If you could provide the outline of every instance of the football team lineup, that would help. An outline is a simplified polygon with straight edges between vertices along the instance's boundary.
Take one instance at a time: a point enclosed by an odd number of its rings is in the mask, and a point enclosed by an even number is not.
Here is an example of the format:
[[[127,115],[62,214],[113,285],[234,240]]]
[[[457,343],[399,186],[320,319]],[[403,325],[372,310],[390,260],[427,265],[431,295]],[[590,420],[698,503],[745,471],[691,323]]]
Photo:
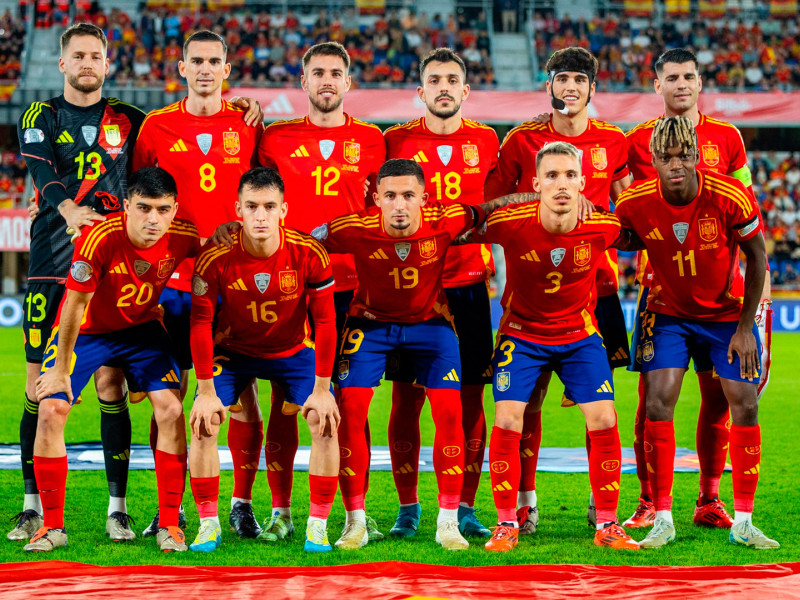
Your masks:
[[[461,117],[461,106],[470,93],[463,60],[449,48],[435,49],[421,61],[419,94],[426,116],[384,131],[346,114],[343,102],[350,85],[348,52],[337,42],[318,43],[304,54],[302,85],[308,96],[308,117],[263,126],[260,108],[252,99],[222,100],[222,83],[230,71],[223,37],[206,30],[187,37],[178,69],[189,85],[187,98],[149,114],[101,94],[107,64],[105,35],[94,25],[77,24],[62,34],[59,67],[65,76],[64,95],[31,105],[19,119],[19,140],[38,192],[38,212],[32,223],[28,296],[42,299],[36,319],[26,318],[26,399],[20,430],[24,505],[8,538],[27,541],[26,551],[47,552],[66,544],[66,421],[76,398],[94,375],[109,496],[106,534],[117,542],[135,538],[126,502],[131,438],[130,403],[148,399],[153,409],[151,436],[159,510],[145,531],[163,552],[214,552],[221,544],[219,431],[225,420],[233,465],[230,524],[238,536],[275,544],[294,535],[291,497],[301,415],[310,444],[305,552],[353,551],[385,537],[366,510],[370,456],[370,404],[381,379],[392,383],[388,439],[398,511],[388,536],[411,539],[420,527],[419,461],[421,412],[427,401],[434,427],[432,459],[438,493],[435,542],[446,550],[462,551],[479,538],[489,552],[510,552],[539,526],[536,468],[542,436],[542,406],[553,371],[565,387],[562,402],[583,416],[591,493],[588,512],[596,547],[631,551],[663,547],[677,539],[672,509],[676,437],[673,421],[684,373],[693,361],[701,394],[697,449],[700,477],[693,524],[727,530],[730,542],[763,550],[781,546],[752,523],[761,452],[758,401],[769,379],[771,319],[765,245],[742,140],[736,127],[699,113],[697,59],[688,49],[667,50],[656,62],[656,91],[664,97],[664,115],[627,132],[587,115],[599,63],[586,49],[566,47],[549,58],[547,90],[557,111],[511,129],[501,145],[493,128]],[[614,368],[640,371],[634,446],[641,497],[633,515],[620,524],[621,441],[615,405]],[[633,339],[629,342],[619,299],[616,250],[638,251],[640,296]],[[494,271],[489,244],[504,248],[506,283],[496,340],[492,331],[487,280]],[[263,446],[272,505],[268,519],[259,525],[251,501]],[[490,529],[475,514],[488,436],[488,484],[498,516]],[[187,545],[183,507],[186,471],[200,522],[195,539]],[[334,545],[328,540],[328,521],[338,489],[345,509],[345,525]],[[734,515],[728,513],[718,491],[730,451]],[[182,410],[191,368],[198,382],[187,421]],[[491,385],[495,419],[488,433],[483,392]],[[271,382],[270,400],[259,405],[257,379]],[[651,528],[641,541],[634,540],[625,529]],[[699,152],[713,142],[717,153]]]

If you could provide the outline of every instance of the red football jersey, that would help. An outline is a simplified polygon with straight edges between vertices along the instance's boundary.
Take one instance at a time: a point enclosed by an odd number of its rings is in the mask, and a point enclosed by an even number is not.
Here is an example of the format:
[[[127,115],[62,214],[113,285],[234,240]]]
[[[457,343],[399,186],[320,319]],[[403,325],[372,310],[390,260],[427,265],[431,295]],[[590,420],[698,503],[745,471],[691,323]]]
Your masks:
[[[126,231],[127,215],[118,213],[95,225],[79,238],[66,288],[84,292],[94,292],[79,332],[92,334],[113,332],[160,318],[159,298],[178,264],[185,259],[196,255],[200,248],[200,240],[196,228],[188,221],[176,218],[162,238],[152,248],[138,249],[131,242]]]
[[[476,236],[477,239],[499,244],[504,248],[508,277],[502,302],[504,310],[498,334],[505,333],[543,345],[561,345],[581,340],[598,331],[594,312],[597,296],[595,284],[596,272],[607,250],[618,239],[621,227],[618,220],[613,214],[599,210],[567,234],[552,234],[542,226],[539,201],[516,205],[509,205],[492,213],[487,221],[486,231]]]
[[[141,128],[134,151],[133,170],[148,166],[158,166],[169,172],[176,180],[178,192],[178,216],[194,223],[201,237],[206,238],[212,235],[217,226],[228,221],[238,220],[235,211],[239,181],[242,175],[256,164],[256,149],[264,126],[250,127],[244,122],[242,110],[225,101],[220,111],[212,116],[193,116],[185,109],[186,98],[179,102],[149,113]],[[169,287],[185,291],[191,289],[192,261],[178,267]]]
[[[305,233],[310,233],[315,227],[341,216],[362,211],[366,208],[365,197],[365,184],[369,181],[374,183],[378,170],[385,160],[385,145],[380,128],[346,115],[346,123],[338,127],[318,127],[305,118],[276,122],[268,126],[260,143],[258,153],[260,163],[278,170],[284,180],[285,196],[289,209],[284,224]],[[352,256],[333,256],[332,262],[337,291],[352,290],[357,284],[355,266]]]
[[[497,164],[499,142],[495,132],[491,127],[463,118],[460,130],[448,135],[439,135],[427,129],[424,117],[390,128],[384,133],[387,149],[387,158],[404,158],[416,160],[422,168],[426,179],[426,190],[430,200],[449,205],[455,202],[472,205],[484,203],[484,185],[487,177]],[[488,245],[471,244],[449,248],[446,257],[444,275],[444,288],[452,288],[466,286],[485,281],[493,272],[493,265],[491,251]]]
[[[348,315],[391,322],[415,323],[439,317],[450,318],[447,302],[442,283],[445,255],[452,241],[458,236],[474,226],[482,214],[462,204],[446,205],[430,203],[422,207],[422,217],[419,229],[413,235],[403,238],[391,237],[385,232],[381,213],[373,211],[340,217],[315,232],[330,253],[353,253],[359,282]]]
[[[609,211],[611,184],[629,175],[627,143],[624,135],[619,128],[606,122],[590,119],[587,128],[582,134],[572,137],[562,135],[555,131],[551,121],[543,124],[527,122],[509,131],[501,146],[497,169],[489,177],[486,186],[486,198],[493,198],[513,192],[534,192],[532,181],[536,174],[536,154],[547,143],[561,141],[573,144],[582,152],[582,173],[587,180],[583,193],[591,203]],[[597,270],[597,288],[599,297],[615,294],[619,287],[616,249],[609,249]]]
[[[673,206],[664,200],[659,179],[651,179],[628,188],[618,199],[616,212],[623,226],[634,230],[645,243],[655,276],[647,300],[647,310],[683,318],[716,321],[736,321],[741,314],[742,298],[734,294],[732,288],[738,268],[738,242],[758,235],[760,222],[758,207],[739,179],[698,170],[699,186],[697,197],[686,206]]]
[[[700,159],[696,168],[733,176],[741,180],[746,187],[751,186],[751,176],[748,165],[745,147],[739,130],[732,124],[709,117],[701,113],[699,122],[695,129],[697,134]],[[633,177],[637,182],[657,177],[657,173],[651,162],[652,154],[649,147],[653,129],[660,117],[638,125],[626,134],[629,146],[629,165]],[[652,285],[652,269],[648,264],[647,252],[642,250],[639,254],[636,279],[648,286]],[[735,285],[736,295],[743,295],[743,277],[738,272]]]
[[[309,299],[320,294],[330,294],[332,307],[333,276],[328,255],[322,245],[313,238],[290,229],[280,228],[280,248],[271,257],[253,257],[244,247],[242,234],[236,232],[232,248],[207,246],[196,260],[192,286],[192,346],[197,377],[205,380],[212,376],[211,352],[207,352],[207,360],[199,362],[195,352],[197,344],[194,333],[199,322],[210,328],[220,298],[213,344],[245,355],[269,359],[291,356],[305,346],[313,347],[307,319]]]

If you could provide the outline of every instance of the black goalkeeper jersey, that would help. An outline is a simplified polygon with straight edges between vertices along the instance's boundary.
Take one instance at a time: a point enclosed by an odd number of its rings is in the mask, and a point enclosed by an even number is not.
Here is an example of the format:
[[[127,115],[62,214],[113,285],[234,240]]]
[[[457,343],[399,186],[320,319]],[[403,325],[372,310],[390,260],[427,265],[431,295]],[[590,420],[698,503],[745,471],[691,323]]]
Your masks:
[[[19,119],[18,134],[22,153],[33,179],[40,212],[32,224],[29,276],[31,282],[64,282],[69,269],[73,251],[64,221],[57,208],[60,203],[69,198],[102,214],[119,211],[127,194],[127,179],[135,140],[145,115],[142,111],[115,98],[104,98],[94,106],[82,107],[69,104],[62,95],[45,102],[33,102]]]

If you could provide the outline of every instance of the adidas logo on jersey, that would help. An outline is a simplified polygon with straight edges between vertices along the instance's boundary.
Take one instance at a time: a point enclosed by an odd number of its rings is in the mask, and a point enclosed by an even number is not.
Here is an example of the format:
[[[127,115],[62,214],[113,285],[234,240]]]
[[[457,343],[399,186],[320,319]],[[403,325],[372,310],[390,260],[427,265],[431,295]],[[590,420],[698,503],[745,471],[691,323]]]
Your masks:
[[[64,130],[61,134],[57,139],[56,142],[61,144],[64,143],[74,143],[74,141],[72,137],[68,131]]]
[[[519,257],[523,260],[533,262],[541,262],[538,256],[534,250],[532,250],[526,254]]]
[[[653,240],[659,240],[663,241],[663,237],[660,233],[658,229],[659,228],[654,228],[653,230],[646,235],[646,239]]]
[[[109,271],[110,274],[123,274],[125,275],[130,274],[129,273],[126,266],[124,262],[121,262]]]
[[[613,389],[610,383],[606,380],[601,387],[596,390],[597,393],[613,393]]]
[[[289,155],[291,156],[289,157],[309,157],[309,154],[304,145],[302,145]]]
[[[183,140],[181,139],[180,139],[170,148],[170,152],[183,152],[188,150]]]
[[[455,369],[451,369],[451,371],[445,376],[443,378],[444,381],[451,381],[458,382],[460,381],[456,372]]]
[[[612,359],[617,360],[625,360],[629,359],[629,355],[625,350],[624,348],[619,348],[617,352],[613,355]]]
[[[370,255],[371,260],[372,259],[388,259],[388,257],[385,252],[381,249],[378,249],[377,251]]]
[[[425,163],[429,162],[428,158],[426,156],[423,151],[419,151],[413,156],[413,160],[419,163]]]
[[[241,291],[247,291],[246,284],[242,281],[241,277],[234,282],[228,286],[226,288]]]

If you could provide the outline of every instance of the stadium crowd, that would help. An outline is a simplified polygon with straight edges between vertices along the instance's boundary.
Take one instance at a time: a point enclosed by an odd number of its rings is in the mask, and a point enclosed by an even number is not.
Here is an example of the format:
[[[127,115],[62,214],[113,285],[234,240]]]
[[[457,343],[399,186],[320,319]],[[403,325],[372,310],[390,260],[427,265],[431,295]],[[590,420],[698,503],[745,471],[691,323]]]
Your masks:
[[[24,22],[14,17],[8,9],[0,17],[0,84],[4,81],[13,81],[19,79],[21,66],[20,61],[25,40],[26,34]],[[0,87],[0,99],[7,99],[2,89]]]

